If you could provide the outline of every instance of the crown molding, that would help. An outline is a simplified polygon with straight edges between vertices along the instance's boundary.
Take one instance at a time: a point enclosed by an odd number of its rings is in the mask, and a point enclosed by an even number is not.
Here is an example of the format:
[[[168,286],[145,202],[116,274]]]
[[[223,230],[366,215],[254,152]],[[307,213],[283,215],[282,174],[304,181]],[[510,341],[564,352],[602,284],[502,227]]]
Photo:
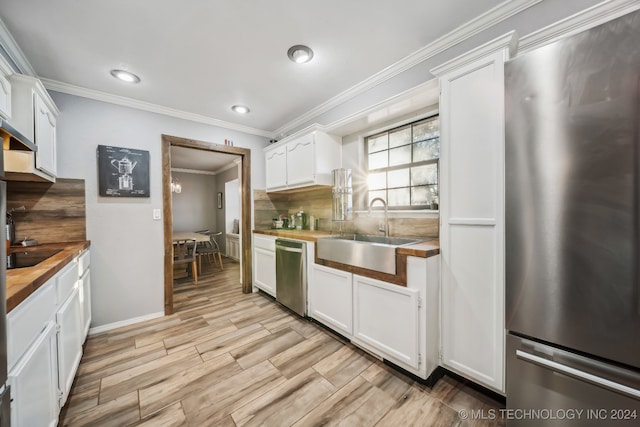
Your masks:
[[[472,50],[450,60],[430,70],[433,75],[438,77],[454,69],[456,69],[485,57],[490,54],[498,51],[502,49],[508,49],[510,57],[514,55],[518,42],[518,38],[515,31],[511,31]]]
[[[525,36],[520,39],[517,53],[521,54],[553,42],[563,37],[569,36],[612,20],[624,15],[640,9],[640,2],[637,0],[606,0],[602,2],[543,28]]]
[[[413,67],[426,60],[495,25],[500,22],[529,8],[544,0],[507,0],[475,18],[469,21],[431,43],[423,47],[388,67],[364,80],[334,97],[312,109],[277,129],[273,133],[275,137],[283,138],[285,134],[335,107]]]
[[[214,126],[269,138],[273,136],[272,132],[232,123],[209,117],[183,111],[151,103],[82,87],[45,78],[41,78],[42,83],[49,90],[123,106],[173,117]]]
[[[0,18],[0,44],[3,48],[10,59],[18,68],[17,72],[31,76],[36,77],[37,75],[35,71],[2,20]]]

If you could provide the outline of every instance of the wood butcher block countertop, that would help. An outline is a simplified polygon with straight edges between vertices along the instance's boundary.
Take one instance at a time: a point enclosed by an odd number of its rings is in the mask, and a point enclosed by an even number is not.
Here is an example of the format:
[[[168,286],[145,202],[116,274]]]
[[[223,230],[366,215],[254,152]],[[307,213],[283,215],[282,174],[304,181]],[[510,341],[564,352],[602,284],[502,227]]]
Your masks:
[[[320,238],[331,236],[332,232],[320,231],[300,230],[278,229],[254,229],[253,232],[255,233],[268,235],[285,238],[289,238],[315,242]],[[436,255],[440,254],[439,243],[439,239],[429,238],[425,238],[424,242],[404,246],[397,248],[397,254],[402,255],[427,258]]]
[[[61,249],[61,251],[34,266],[12,269],[7,270],[6,295],[7,312],[9,312],[17,306],[70,262],[84,250],[90,246],[90,241],[78,241],[80,242],[52,243],[28,247],[11,247],[8,253],[25,252],[35,252],[43,250],[57,249]]]
[[[253,232],[255,233],[269,235],[278,237],[296,239],[314,242],[316,242],[318,238],[327,237],[331,235],[331,232],[322,231],[300,230],[278,229],[254,229]]]

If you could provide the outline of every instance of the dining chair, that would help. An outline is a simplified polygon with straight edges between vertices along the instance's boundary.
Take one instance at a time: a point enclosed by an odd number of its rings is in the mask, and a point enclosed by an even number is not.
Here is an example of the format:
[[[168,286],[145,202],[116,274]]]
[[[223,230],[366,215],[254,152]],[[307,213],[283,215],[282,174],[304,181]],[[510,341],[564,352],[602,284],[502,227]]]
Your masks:
[[[198,285],[198,274],[196,261],[197,251],[196,239],[187,239],[183,240],[178,240],[173,242],[173,265],[183,265],[190,266],[195,285]]]
[[[202,258],[204,255],[207,259],[211,259],[214,265],[216,264],[216,254],[222,271],[223,265],[220,248],[216,240],[216,237],[222,235],[222,232],[208,232],[202,234],[207,234],[209,237],[209,241],[204,242],[200,242],[197,253],[198,259],[198,264],[201,272],[201,266]]]

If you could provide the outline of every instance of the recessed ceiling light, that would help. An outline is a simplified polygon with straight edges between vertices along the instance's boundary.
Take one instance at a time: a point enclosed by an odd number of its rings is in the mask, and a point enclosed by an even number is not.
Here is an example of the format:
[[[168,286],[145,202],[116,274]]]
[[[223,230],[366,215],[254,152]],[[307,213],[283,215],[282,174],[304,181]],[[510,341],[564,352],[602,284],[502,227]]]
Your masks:
[[[136,83],[140,82],[140,78],[136,75],[127,71],[115,69],[111,70],[111,75],[116,78],[125,82],[130,83]]]
[[[309,47],[302,45],[295,45],[288,49],[287,54],[290,60],[294,62],[299,64],[309,62],[313,57],[313,51]]]
[[[250,112],[250,110],[247,106],[241,105],[234,105],[230,108],[235,112],[241,114],[246,114]]]

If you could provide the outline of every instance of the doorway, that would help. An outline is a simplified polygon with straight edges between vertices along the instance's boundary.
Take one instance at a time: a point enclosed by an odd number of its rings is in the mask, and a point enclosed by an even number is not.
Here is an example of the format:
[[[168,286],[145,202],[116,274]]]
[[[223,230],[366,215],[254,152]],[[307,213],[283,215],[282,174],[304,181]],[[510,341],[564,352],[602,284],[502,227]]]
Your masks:
[[[171,182],[171,147],[182,147],[205,151],[236,155],[240,156],[240,169],[241,183],[240,194],[242,214],[239,223],[241,238],[241,251],[240,255],[241,269],[241,283],[243,293],[252,293],[251,226],[251,176],[250,172],[251,166],[250,149],[228,146],[167,135],[162,135],[162,177],[163,199],[164,259],[164,299],[165,315],[173,314],[174,310],[173,303],[173,269],[172,242],[173,224]]]

